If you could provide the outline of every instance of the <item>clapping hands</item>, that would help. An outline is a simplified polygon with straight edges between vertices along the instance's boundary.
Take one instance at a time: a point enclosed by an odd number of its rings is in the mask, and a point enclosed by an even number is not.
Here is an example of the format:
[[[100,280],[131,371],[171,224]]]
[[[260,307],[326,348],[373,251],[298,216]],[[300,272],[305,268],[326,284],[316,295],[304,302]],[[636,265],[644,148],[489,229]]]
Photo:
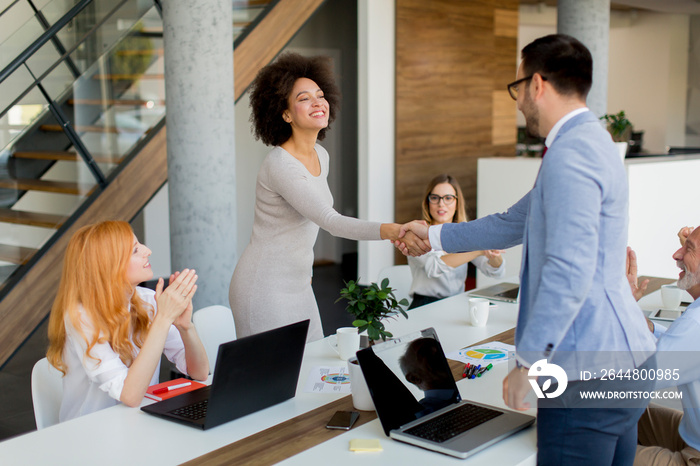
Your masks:
[[[181,272],[176,272],[171,275],[168,287],[164,289],[164,281],[161,277],[157,283],[155,296],[158,307],[158,315],[169,320],[173,324],[180,329],[187,329],[191,327],[192,323],[191,319],[193,310],[192,299],[197,289],[196,282],[198,278],[194,269],[185,269]]]

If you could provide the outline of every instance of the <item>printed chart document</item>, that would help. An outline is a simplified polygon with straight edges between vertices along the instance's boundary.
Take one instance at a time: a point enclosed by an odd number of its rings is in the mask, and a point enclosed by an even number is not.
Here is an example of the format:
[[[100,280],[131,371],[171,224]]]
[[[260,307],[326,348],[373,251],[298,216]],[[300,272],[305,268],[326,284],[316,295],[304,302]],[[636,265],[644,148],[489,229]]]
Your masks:
[[[447,354],[447,358],[465,363],[480,365],[484,366],[490,364],[496,365],[507,361],[514,356],[515,350],[515,346],[499,342],[491,342],[485,344],[469,347]]]
[[[316,366],[310,372],[305,387],[305,392],[326,393],[350,393],[350,379],[347,367],[343,366],[339,367],[334,367]]]

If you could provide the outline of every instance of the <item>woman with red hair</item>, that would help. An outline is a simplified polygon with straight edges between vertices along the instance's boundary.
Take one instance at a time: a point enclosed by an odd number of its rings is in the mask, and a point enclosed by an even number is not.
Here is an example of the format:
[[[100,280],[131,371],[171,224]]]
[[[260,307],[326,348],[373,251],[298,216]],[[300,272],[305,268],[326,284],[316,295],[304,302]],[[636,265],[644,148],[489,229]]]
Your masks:
[[[72,237],[66,251],[60,285],[49,319],[49,336],[48,361],[64,374],[63,385],[64,390],[59,419],[64,421],[120,403],[133,407],[139,406],[149,385],[158,383],[161,354],[165,355],[182,372],[198,380],[205,380],[209,372],[207,356],[192,323],[192,298],[197,288],[195,271],[186,269],[171,275],[168,287],[164,289],[163,278],[158,280],[155,292],[137,285],[154,277],[148,260],[152,252],[137,240],[128,222],[106,221],[81,228]]]

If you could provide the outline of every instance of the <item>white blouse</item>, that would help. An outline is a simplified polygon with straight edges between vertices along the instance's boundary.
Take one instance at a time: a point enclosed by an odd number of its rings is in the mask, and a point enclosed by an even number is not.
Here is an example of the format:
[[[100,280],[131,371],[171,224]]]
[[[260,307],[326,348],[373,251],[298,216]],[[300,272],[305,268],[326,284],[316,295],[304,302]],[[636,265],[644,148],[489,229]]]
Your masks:
[[[67,333],[63,359],[68,371],[63,379],[63,396],[59,416],[61,422],[100,410],[115,405],[119,402],[125,379],[129,368],[122,362],[118,355],[107,342],[96,344],[90,351],[91,358],[86,355],[87,343],[74,327],[66,315],[65,324]],[[186,363],[184,345],[177,329],[171,325],[165,344],[164,353],[171,362],[175,363],[178,370],[186,374]],[[136,293],[157,311],[154,291],[146,288],[136,287]],[[84,332],[89,338],[92,328],[92,324],[81,306],[80,313]],[[159,383],[160,364],[159,362],[149,385]],[[135,348],[137,355],[139,349]]]
[[[442,298],[456,295],[463,292],[468,270],[468,264],[466,263],[454,268],[444,263],[441,258],[446,252],[433,250],[421,256],[415,257],[409,256],[408,261],[413,279],[410,292],[411,297],[416,293],[421,295]],[[479,256],[471,261],[482,273],[489,277],[502,278],[505,274],[505,258],[499,268],[491,266],[485,256]]]

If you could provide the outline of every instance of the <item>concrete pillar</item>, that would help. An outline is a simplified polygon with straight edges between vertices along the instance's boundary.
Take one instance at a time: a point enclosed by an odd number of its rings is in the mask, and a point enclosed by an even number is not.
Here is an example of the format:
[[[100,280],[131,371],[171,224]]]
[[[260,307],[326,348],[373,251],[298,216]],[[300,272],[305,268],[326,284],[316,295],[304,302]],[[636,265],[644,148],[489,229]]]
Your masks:
[[[195,268],[199,276],[198,290],[194,300],[195,310],[213,304],[228,304],[228,288],[236,261],[234,105],[232,8],[230,0],[168,0],[163,3],[164,43],[168,164],[171,252],[172,269]]]
[[[608,64],[609,34],[610,22],[610,0],[558,0],[557,25],[558,33],[566,34],[575,37],[588,47],[593,57],[593,84],[587,100],[588,106],[596,115],[601,116],[607,112]]]

